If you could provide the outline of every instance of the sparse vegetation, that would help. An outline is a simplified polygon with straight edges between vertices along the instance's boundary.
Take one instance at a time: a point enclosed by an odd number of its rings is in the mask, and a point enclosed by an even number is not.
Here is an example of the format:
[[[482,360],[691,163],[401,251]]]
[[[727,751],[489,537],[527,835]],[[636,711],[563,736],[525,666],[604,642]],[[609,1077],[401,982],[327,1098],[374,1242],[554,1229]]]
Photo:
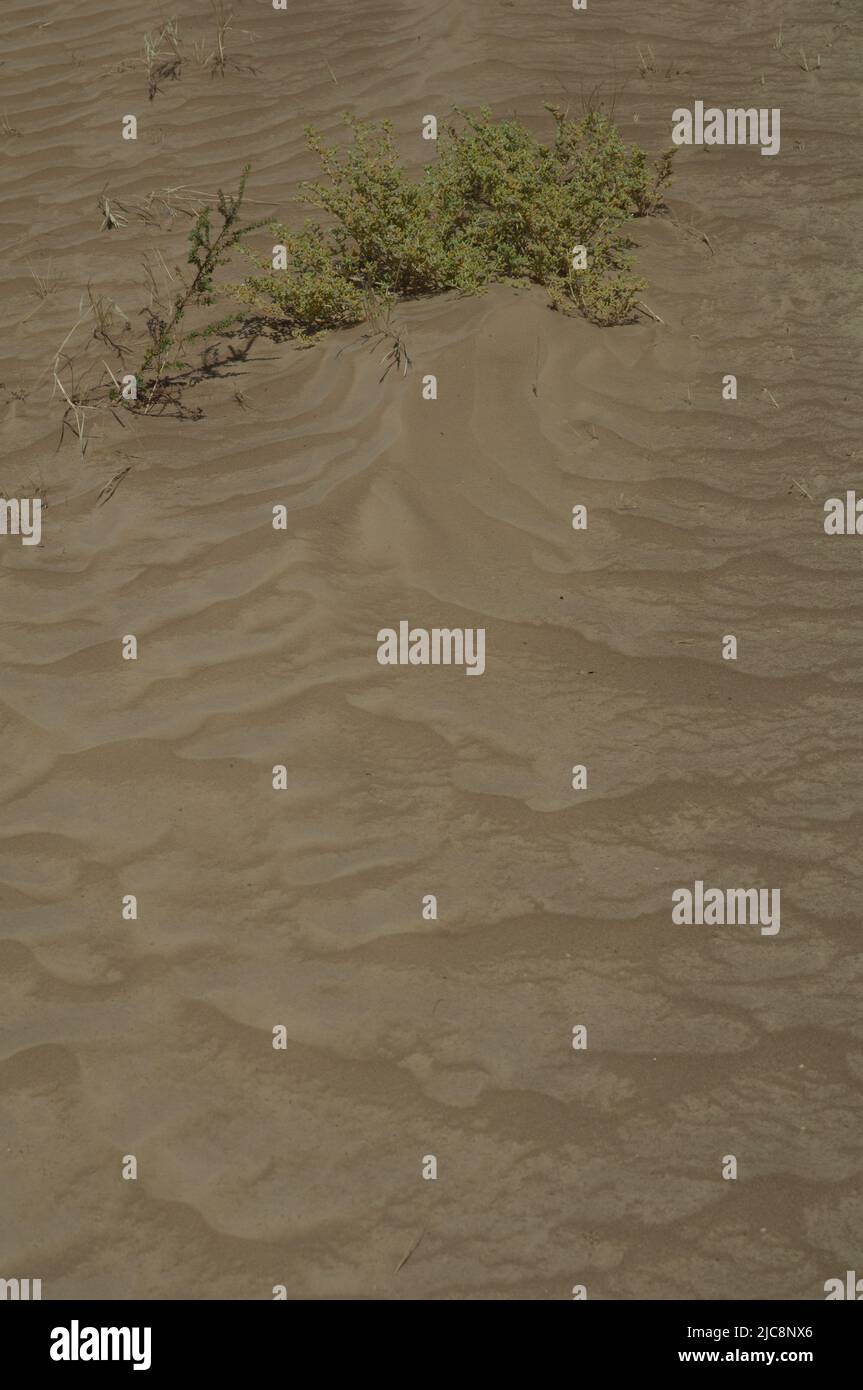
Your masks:
[[[102,217],[101,231],[114,230],[127,225],[128,221],[126,214],[127,209],[115,201],[112,206],[104,190],[99,197],[97,205]]]
[[[144,35],[142,61],[147,75],[148,89],[148,97],[152,101],[159,90],[160,83],[166,80],[176,80],[180,77],[183,60],[178,20],[173,17],[164,21],[160,29],[148,32]]]
[[[117,303],[100,295],[94,295],[92,286],[88,285],[87,290],[89,305],[93,320],[93,338],[114,350],[121,359],[128,349],[117,340],[120,334],[129,332],[131,328],[130,320]]]
[[[656,65],[656,56],[650,44],[646,45],[646,54],[639,46],[638,50],[639,60],[639,73],[642,78],[646,77],[649,72],[654,72]]]
[[[60,428],[60,444],[68,429],[77,437],[82,461],[85,455],[88,441],[87,428],[88,411],[97,408],[93,387],[86,384],[86,380],[76,371],[74,359],[65,349],[77,330],[85,321],[92,311],[89,307],[79,317],[64,338],[53,359],[52,370],[53,378],[52,401],[57,393],[65,403]],[[62,381],[64,371],[67,375],[67,382]]]
[[[356,343],[346,345],[352,349],[365,344],[371,353],[388,342],[389,347],[378,361],[384,369],[379,379],[382,383],[392,369],[404,376],[412,365],[412,359],[409,353],[404,329],[394,323],[392,318],[394,305],[393,299],[382,300],[372,292],[366,292],[363,317],[369,326]],[[341,348],[338,355],[347,349]]]
[[[138,201],[135,205],[136,215],[148,226],[161,227],[164,221],[170,227],[179,215],[190,217],[196,217],[204,205],[212,201],[213,195],[186,185],[153,188],[143,201]]]
[[[33,283],[32,291],[40,301],[44,301],[56,289],[56,281],[52,275],[50,261],[44,274],[42,274],[30,264],[28,266]]]
[[[309,143],[318,154],[326,180],[304,184],[303,202],[328,216],[328,226],[309,220],[300,231],[273,222],[269,228],[285,250],[285,268],[273,270],[271,259],[244,248],[261,270],[231,288],[241,301],[283,322],[298,336],[364,321],[369,292],[383,305],[399,298],[452,290],[476,294],[495,281],[544,285],[555,309],[576,309],[598,324],[621,324],[634,319],[643,282],[633,276],[625,227],[631,219],[656,211],[671,178],[673,151],[667,151],[651,167],[643,150],[626,145],[610,118],[594,109],[575,121],[559,108],[548,107],[554,121],[554,141],[546,146],[515,120],[494,121],[485,108],[477,115],[460,111],[462,126],[449,125],[441,132],[436,159],[418,180],[410,180],[400,164],[389,123],[365,123],[346,116],[353,142],[341,150],[327,146],[313,129],[307,132]],[[588,248],[587,269],[572,270],[572,252],[578,244]]]
[[[264,223],[241,225],[240,216],[250,165],[242,171],[237,194],[226,194],[220,189],[217,198],[217,211],[222,223],[217,232],[213,227],[211,206],[206,206],[199,211],[189,235],[189,250],[187,261],[194,269],[193,277],[176,292],[170,305],[163,310],[150,272],[154,287],[147,316],[147,328],[151,343],[137,372],[139,391],[138,404],[147,409],[160,398],[165,389],[167,375],[188,369],[189,364],[180,359],[185,344],[197,338],[213,336],[235,320],[236,314],[203,330],[185,331],[185,316],[190,305],[212,305],[215,295],[214,277],[216,270],[228,260],[232,251],[243,237]]]
[[[19,323],[25,323],[32,319],[48,298],[53,294],[57,287],[57,280],[53,277],[50,261],[43,275],[28,262],[28,267],[32,282],[30,293],[34,295],[37,301],[36,305]]]
[[[210,4],[216,24],[216,32],[213,47],[200,40],[195,46],[197,60],[201,66],[209,70],[212,77],[218,74],[224,78],[228,64],[239,68],[244,66],[227,55],[226,48],[228,35],[233,26],[233,11],[225,9],[224,0],[210,0]]]
[[[53,359],[54,392],[64,404],[62,431],[72,430],[84,455],[92,411],[172,412],[185,419],[201,414],[185,407],[181,392],[193,372],[210,373],[222,367],[214,341],[236,327],[246,340],[266,326],[272,334],[309,341],[319,332],[365,323],[360,343],[379,355],[381,378],[407,372],[411,364],[404,328],[392,320],[400,300],[449,291],[476,295],[494,283],[543,286],[554,309],[580,313],[599,325],[624,324],[642,313],[662,324],[662,319],[638,298],[644,283],[633,274],[627,224],[659,210],[672,174],[673,150],[650,162],[643,149],[625,143],[609,112],[591,107],[576,119],[552,106],[553,137],[546,145],[514,119],[494,121],[488,111],[464,112],[441,131],[435,160],[415,179],[401,166],[390,125],[346,119],[352,138],[340,148],[331,147],[311,128],[306,134],[321,163],[322,177],[303,186],[301,200],[319,216],[297,229],[269,220],[241,221],[250,166],[244,168],[236,193],[219,192],[215,201],[187,185],[154,190],[136,212],[157,226],[181,212],[194,219],[188,235],[188,275],[168,266],[160,252],[145,264],[147,298],[143,310],[149,342],[135,374],[135,399],[128,392],[129,319],[114,301],[92,294]],[[67,346],[76,330],[89,320],[93,339],[117,354],[116,372],[102,359],[96,381],[78,372]],[[205,309],[227,292],[240,304],[218,321],[191,328],[192,310]],[[254,262],[254,272],[217,289],[216,273],[240,252]],[[109,200],[104,189],[98,202],[105,229],[124,228],[130,208]],[[271,242],[263,253],[253,249],[252,234],[266,227],[285,252],[274,270]],[[50,277],[33,276],[37,296],[50,293]],[[198,367],[186,360],[192,343],[205,347]],[[574,249],[587,248],[587,268],[575,269]],[[231,346],[228,362],[241,360],[243,351]],[[241,408],[249,408],[243,391],[233,397]]]

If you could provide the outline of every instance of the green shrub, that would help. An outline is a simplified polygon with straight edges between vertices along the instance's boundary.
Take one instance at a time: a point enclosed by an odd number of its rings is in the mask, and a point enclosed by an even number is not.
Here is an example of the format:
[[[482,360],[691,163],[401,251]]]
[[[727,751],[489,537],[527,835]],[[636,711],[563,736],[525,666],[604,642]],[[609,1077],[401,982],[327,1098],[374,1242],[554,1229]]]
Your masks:
[[[366,317],[365,301],[359,281],[347,274],[325,233],[319,226],[310,223],[300,232],[292,233],[280,223],[271,223],[270,230],[287,252],[287,269],[272,272],[270,257],[265,258],[245,248],[246,254],[268,273],[249,276],[233,289],[240,301],[256,308],[265,307],[299,335],[359,323]]]
[[[211,206],[205,206],[198,213],[187,238],[189,246],[187,261],[195,273],[182,283],[169,306],[153,303],[146,321],[150,342],[136,376],[139,391],[138,404],[148,410],[159,395],[171,374],[188,369],[189,364],[180,360],[187,344],[197,339],[210,337],[227,326],[236,316],[201,330],[188,331],[185,326],[188,309],[194,305],[212,305],[216,296],[214,277],[217,269],[228,261],[233,250],[241,247],[243,237],[265,225],[261,220],[242,226],[240,218],[250,166],[246,165],[241,173],[237,194],[225,194],[220,188],[217,195],[217,211],[222,223],[218,230],[213,227]]]
[[[575,122],[557,108],[549,107],[555,126],[553,143],[544,145],[515,120],[494,121],[486,108],[477,115],[459,111],[462,126],[448,125],[441,132],[435,161],[414,181],[400,166],[390,123],[368,124],[346,116],[354,141],[344,149],[328,147],[311,128],[306,135],[320,160],[325,180],[303,185],[304,202],[327,215],[326,227],[310,223],[298,233],[274,222],[270,229],[287,248],[287,270],[273,271],[269,260],[250,253],[262,271],[232,288],[241,300],[285,321],[293,333],[302,334],[362,321],[368,294],[382,300],[453,290],[474,294],[493,282],[535,283],[546,287],[555,308],[575,308],[599,324],[631,321],[642,282],[633,275],[624,226],[633,218],[656,211],[671,177],[672,150],[650,167],[644,151],[626,144],[607,116],[594,111]],[[588,269],[573,270],[571,256],[577,244],[588,248]]]

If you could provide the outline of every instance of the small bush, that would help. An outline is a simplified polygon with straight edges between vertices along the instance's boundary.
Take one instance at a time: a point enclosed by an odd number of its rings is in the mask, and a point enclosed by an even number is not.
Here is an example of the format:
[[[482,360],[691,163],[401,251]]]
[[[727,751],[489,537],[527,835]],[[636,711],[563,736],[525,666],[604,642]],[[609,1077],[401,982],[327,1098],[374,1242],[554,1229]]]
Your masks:
[[[366,318],[364,297],[358,281],[346,274],[326,234],[319,226],[310,223],[299,233],[291,233],[283,224],[271,223],[270,230],[287,252],[287,268],[283,271],[271,271],[271,260],[243,248],[255,263],[268,270],[266,274],[252,275],[232,288],[242,303],[258,308],[263,307],[287,324],[299,335],[355,324]]]
[[[222,224],[216,231],[212,222],[212,208],[208,205],[199,210],[187,239],[189,246],[187,262],[195,271],[178,291],[168,307],[153,303],[147,317],[147,327],[150,343],[136,375],[139,391],[145,389],[146,409],[158,398],[171,374],[188,369],[189,364],[180,359],[187,344],[197,339],[210,337],[233,322],[235,316],[201,330],[189,331],[185,326],[187,312],[192,305],[212,305],[216,296],[214,277],[217,269],[227,262],[233,250],[240,246],[243,237],[265,225],[261,220],[242,226],[240,218],[250,166],[246,165],[241,173],[237,194],[226,194],[220,189],[217,196],[217,211]]]
[[[545,146],[515,120],[494,121],[486,108],[477,115],[460,111],[462,126],[447,125],[438,141],[437,158],[418,180],[411,180],[400,165],[390,123],[368,124],[346,116],[354,140],[343,150],[326,146],[314,130],[306,131],[310,145],[318,154],[325,180],[303,185],[303,202],[328,216],[326,228],[311,223],[296,233],[275,222],[270,229],[287,249],[287,270],[273,271],[269,260],[250,253],[262,271],[232,288],[242,301],[277,317],[299,335],[363,321],[368,295],[383,300],[452,290],[475,294],[494,282],[535,283],[546,287],[555,308],[575,308],[597,324],[630,322],[643,283],[633,275],[625,228],[630,219],[657,211],[671,177],[673,151],[668,151],[651,167],[643,150],[625,144],[609,117],[594,110],[575,122],[557,108],[549,107],[555,126],[553,142]],[[577,244],[588,248],[588,269],[573,270],[572,253]]]

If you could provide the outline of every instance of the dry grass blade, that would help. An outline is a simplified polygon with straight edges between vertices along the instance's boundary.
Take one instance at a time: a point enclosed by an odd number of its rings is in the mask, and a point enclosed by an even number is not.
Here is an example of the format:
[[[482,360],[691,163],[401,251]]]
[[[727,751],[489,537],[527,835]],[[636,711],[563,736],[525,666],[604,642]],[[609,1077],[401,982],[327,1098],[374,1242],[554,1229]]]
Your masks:
[[[102,296],[94,296],[92,288],[89,284],[87,290],[90,308],[94,320],[93,337],[116,350],[122,356],[124,348],[116,342],[113,336],[119,329],[114,322],[115,313],[122,321],[122,327],[119,331],[128,332],[131,327],[130,319],[113,300],[107,300]]]
[[[55,354],[51,365],[47,370],[53,375],[52,400],[59,394],[65,404],[61,423],[58,449],[62,443],[67,428],[78,438],[82,461],[86,452],[88,441],[88,417],[94,410],[111,409],[110,393],[104,378],[85,386],[87,376],[100,364],[90,364],[81,375],[76,371],[75,358],[66,349],[77,330],[91,318],[95,318],[98,324],[93,336],[98,336],[99,314],[104,302],[95,299],[88,288],[89,303],[65,336]],[[108,368],[110,379],[116,384],[116,379]],[[78,310],[83,308],[83,298]]]
[[[716,254],[712,241],[704,230],[695,226],[691,221],[688,223],[681,222],[676,216],[672,215],[670,219],[673,225],[681,231],[702,241],[706,245],[712,254]]]
[[[209,45],[202,40],[196,41],[195,46],[196,59],[200,66],[209,69],[211,77],[217,74],[224,77],[229,66],[240,71],[255,71],[251,64],[229,56],[227,52],[227,38],[233,27],[233,11],[225,8],[224,0],[209,0],[216,26],[214,46],[208,50]],[[243,31],[244,35],[254,42],[255,36],[250,31]]]
[[[641,301],[636,301],[636,307],[643,313],[660,324],[665,325],[665,321],[657,314]]]
[[[380,359],[380,364],[387,364],[384,371],[379,380],[382,382],[393,368],[401,369],[402,375],[406,376],[408,368],[413,364],[403,338],[399,332],[388,334],[392,339],[392,345],[388,352]]]
[[[651,45],[646,45],[647,50],[645,54],[640,47],[638,48],[639,60],[639,69],[640,75],[644,78],[648,72],[654,72],[656,64],[656,56]]]
[[[197,217],[203,207],[209,202],[213,202],[213,196],[201,190],[197,190],[187,185],[177,185],[153,189],[144,200],[136,205],[136,213],[147,225],[160,226],[163,218],[167,218],[169,227],[178,215]]]
[[[127,209],[115,202],[112,206],[104,191],[99,197],[97,205],[103,219],[100,231],[112,230],[126,226],[129,219],[124,215]]]
[[[82,461],[86,452],[87,443],[85,431],[87,406],[84,402],[74,399],[69,395],[60,378],[59,373],[62,369],[59,358],[55,361],[54,374],[55,390],[59,390],[67,404],[62,420],[60,442],[67,427],[72,429],[79,441]],[[62,366],[71,366],[71,359],[65,358]]]
[[[160,30],[148,32],[144,35],[142,61],[147,75],[148,87],[148,97],[152,101],[159,89],[159,84],[167,79],[176,80],[180,77],[183,61],[178,19],[173,17],[164,22]]]
[[[56,283],[51,277],[51,263],[49,262],[45,275],[41,275],[28,261],[28,266],[32,278],[34,282],[34,287],[32,291],[41,302],[53,292],[56,287]]]
[[[35,307],[19,322],[22,324],[28,322],[39,310],[48,298],[55,290],[57,286],[56,282],[51,275],[51,266],[50,262],[44,275],[39,273],[28,261],[28,266],[33,283],[30,293],[34,294],[38,301]]]
[[[232,27],[231,23],[233,16],[232,10],[225,12],[223,0],[211,0],[211,5],[216,22],[216,47],[210,59],[211,72],[214,76],[217,71],[224,77],[226,64],[226,58],[225,45],[228,33]]]
[[[112,476],[112,477],[102,488],[97,496],[97,505],[102,506],[109,501],[116,491],[120,483],[123,479],[132,469],[132,465],[128,465]]]
[[[425,1227],[414,1240],[395,1268],[394,1273],[397,1274],[410,1258],[419,1246],[426,1233]]]

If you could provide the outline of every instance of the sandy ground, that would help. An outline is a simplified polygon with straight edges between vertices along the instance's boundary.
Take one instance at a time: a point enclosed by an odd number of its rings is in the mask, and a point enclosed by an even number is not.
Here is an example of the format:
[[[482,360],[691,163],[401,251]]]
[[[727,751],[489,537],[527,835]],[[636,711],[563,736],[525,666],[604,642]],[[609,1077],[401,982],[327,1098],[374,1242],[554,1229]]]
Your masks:
[[[0,1276],[42,1277],[45,1298],[270,1298],[277,1283],[294,1299],[568,1299],[577,1283],[594,1299],[823,1298],[824,1280],[863,1268],[860,953],[863,613],[860,538],[824,536],[822,501],[860,486],[859,121],[862,16],[858,2],[595,0],[579,15],[564,0],[292,1],[286,14],[259,0],[236,0],[230,51],[247,66],[211,80],[190,51],[214,30],[204,0],[177,0],[190,61],[149,103],[138,53],[151,16],[132,0],[9,1],[2,16],[2,495],[46,498],[41,546],[3,537]],[[634,229],[652,319],[610,330],[552,313],[539,289],[412,303],[396,311],[414,366],[386,377],[357,329],[303,350],[289,343],[222,344],[217,368],[184,397],[200,419],[88,417],[84,456],[51,395],[55,354],[79,377],[114,358],[83,315],[87,289],[120,307],[114,332],[130,363],[141,340],[145,262],[183,265],[189,218],[146,199],[155,190],[230,187],[250,159],[250,214],[298,217],[290,198],[315,165],[302,140],[307,121],[334,135],[341,110],[390,119],[413,166],[434,156],[419,134],[423,115],[483,103],[547,133],[546,101],[577,103],[600,82],[626,135],[656,153],[669,144],[672,109],[695,102],[781,108],[782,151],[682,149],[667,214]],[[487,629],[487,671],[380,668],[375,635],[400,621]],[[781,931],[671,924],[671,891],[694,882],[782,889]],[[101,192],[126,207],[127,225],[101,231]],[[588,791],[572,792],[570,768],[588,765]],[[120,660],[123,635],[138,636],[139,661]],[[120,139],[123,114],[138,115],[138,141]],[[121,920],[122,895],[138,895],[138,921]],[[720,399],[726,372],[738,375],[739,400]],[[424,373],[438,375],[438,401],[421,399]],[[574,504],[589,507],[588,531],[572,531]],[[726,633],[739,640],[737,663],[720,659]],[[272,791],[275,763],[288,767],[288,792]],[[138,1181],[122,1181],[124,1154],[138,1158]],[[422,896],[434,893],[439,920],[422,920]],[[286,532],[270,525],[276,503],[289,508]],[[575,1024],[588,1028],[587,1051],[570,1047]],[[740,1164],[736,1183],[720,1177],[727,1154]],[[422,1180],[423,1156],[437,1157],[437,1181]],[[30,267],[51,284],[40,300]]]

